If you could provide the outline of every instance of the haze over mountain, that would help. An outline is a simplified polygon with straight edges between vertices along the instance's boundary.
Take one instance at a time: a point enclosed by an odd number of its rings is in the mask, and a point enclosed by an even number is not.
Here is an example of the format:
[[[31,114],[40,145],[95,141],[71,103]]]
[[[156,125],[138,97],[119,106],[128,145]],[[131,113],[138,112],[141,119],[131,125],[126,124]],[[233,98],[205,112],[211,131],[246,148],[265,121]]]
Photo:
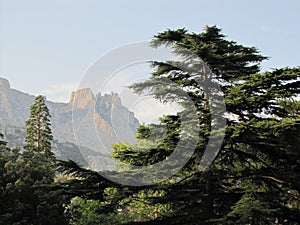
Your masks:
[[[83,89],[72,93],[70,99],[69,103],[57,103],[49,101],[46,102],[51,115],[52,130],[55,141],[54,145],[58,143],[68,145],[69,150],[78,147],[85,161],[99,168],[103,163],[103,156],[111,154],[111,144],[121,142],[133,143],[136,129],[139,124],[133,113],[123,106],[118,94],[114,93],[102,95],[99,93],[94,95],[90,89]],[[35,96],[27,94],[11,88],[9,83],[6,79],[0,78],[0,128],[9,140],[11,146],[21,146],[24,140],[25,130],[25,122],[29,117],[29,109],[31,104],[33,104]],[[60,155],[62,159],[69,159],[62,148],[56,151],[56,155]],[[78,143],[77,147],[74,143]]]

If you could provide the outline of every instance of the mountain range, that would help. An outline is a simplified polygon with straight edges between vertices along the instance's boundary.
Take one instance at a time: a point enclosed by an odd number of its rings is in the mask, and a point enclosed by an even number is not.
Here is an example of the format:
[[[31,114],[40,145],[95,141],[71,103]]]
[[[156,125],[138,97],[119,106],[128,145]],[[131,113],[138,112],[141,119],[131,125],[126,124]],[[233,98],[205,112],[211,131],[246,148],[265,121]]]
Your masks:
[[[139,123],[132,112],[122,105],[120,97],[115,93],[101,95],[101,93],[93,94],[90,88],[86,88],[72,92],[69,103],[59,103],[50,101],[46,101],[51,117],[52,130],[54,138],[52,145],[54,152],[58,158],[66,160],[71,159],[97,170],[106,169],[110,166],[114,166],[114,162],[110,158],[112,151],[111,145],[120,142],[134,143],[134,136]],[[35,96],[16,90],[11,88],[8,80],[0,78],[0,130],[5,136],[8,142],[11,147],[23,146],[26,133],[25,128],[25,122],[29,117],[29,108],[34,102]]]

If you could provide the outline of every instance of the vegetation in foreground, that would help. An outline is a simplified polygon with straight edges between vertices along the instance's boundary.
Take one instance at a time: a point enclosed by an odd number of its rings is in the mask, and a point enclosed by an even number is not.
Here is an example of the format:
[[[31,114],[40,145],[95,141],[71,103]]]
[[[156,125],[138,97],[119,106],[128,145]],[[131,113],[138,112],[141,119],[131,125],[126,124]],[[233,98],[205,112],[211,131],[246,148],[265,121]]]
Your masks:
[[[115,172],[114,176],[124,176],[133,165],[150,165],[165,159],[173,152],[180,140],[187,138],[182,132],[181,115],[191,118],[190,111],[182,94],[175,90],[173,84],[179,86],[192,100],[197,112],[197,120],[188,121],[186,126],[195,127],[196,122],[199,126],[199,135],[195,151],[186,165],[170,178],[151,186],[125,186],[112,182],[96,172],[80,167],[74,162],[56,161],[51,151],[51,141],[50,116],[42,96],[38,96],[31,109],[30,118],[27,123],[26,145],[23,152],[18,149],[9,149],[3,140],[0,144],[0,174],[1,178],[0,193],[1,198],[0,217],[0,224],[32,224],[36,225],[61,224],[83,225],[90,224],[100,225],[111,224],[179,224],[183,225],[212,224],[298,224],[300,220],[300,116],[299,111],[300,103],[297,99],[300,91],[300,68],[282,68],[267,72],[260,72],[259,64],[267,58],[261,55],[256,48],[243,46],[233,41],[227,40],[218,27],[207,27],[201,34],[190,33],[184,29],[170,30],[157,34],[152,41],[153,47],[164,45],[172,46],[177,54],[181,55],[183,60],[179,62],[153,62],[154,72],[149,80],[131,86],[138,93],[148,90],[156,98],[162,101],[175,101],[184,108],[180,115],[163,115],[160,125],[140,126],[137,133],[138,145],[115,144],[113,157],[129,165],[121,171]],[[221,132],[212,133],[211,106],[213,99],[223,94],[226,105],[226,114],[220,111],[213,112],[226,119],[225,136],[216,159],[204,170],[198,169],[211,134],[217,140]],[[221,88],[222,93],[216,89],[207,90],[206,85],[198,85],[203,82],[212,86],[218,84]],[[199,57],[206,63],[192,61],[190,52]],[[173,82],[162,83],[164,79]],[[172,166],[175,162],[170,161],[168,165]],[[163,133],[166,127],[168,132]]]

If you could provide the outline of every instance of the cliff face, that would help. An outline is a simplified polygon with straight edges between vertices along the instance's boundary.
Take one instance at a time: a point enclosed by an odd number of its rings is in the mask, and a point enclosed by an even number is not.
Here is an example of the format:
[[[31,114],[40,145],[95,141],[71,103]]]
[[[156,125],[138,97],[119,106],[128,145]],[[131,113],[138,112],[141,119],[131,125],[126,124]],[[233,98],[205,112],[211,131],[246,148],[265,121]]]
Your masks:
[[[136,129],[139,124],[138,120],[133,116],[135,115],[122,105],[121,100],[118,95],[114,93],[101,95],[100,93],[94,96],[90,89],[83,89],[72,93],[70,101],[68,105],[71,109],[64,110],[67,112],[71,112],[73,114],[66,117],[72,118],[72,126],[73,132],[65,132],[63,137],[73,138],[67,135],[73,133],[77,142],[84,146],[94,149],[103,153],[111,153],[111,145],[120,142],[124,142],[133,143],[135,139],[134,137]],[[58,130],[64,122],[65,117],[60,117],[61,113],[52,117],[57,121],[53,124],[60,124],[60,126],[54,128],[54,135],[62,133]],[[69,122],[64,128],[68,127]]]
[[[9,82],[7,80],[0,78],[0,124],[5,125],[7,124],[12,125],[24,126],[25,117],[27,119],[29,115],[29,109],[28,107],[32,104],[34,100],[34,96],[26,94],[16,90],[10,88]]]
[[[75,143],[101,153],[111,153],[111,144],[121,142],[134,143],[134,134],[139,122],[129,110],[121,104],[121,100],[118,95],[113,93],[104,95],[98,94],[95,96],[90,89],[83,89],[72,93],[69,103],[56,103],[48,101],[46,103],[50,110],[53,135],[55,140]],[[9,82],[7,80],[0,78],[0,124],[4,127],[14,126],[21,127],[25,127],[25,122],[29,117],[29,110],[30,106],[34,101],[35,96],[30,95],[10,88]]]

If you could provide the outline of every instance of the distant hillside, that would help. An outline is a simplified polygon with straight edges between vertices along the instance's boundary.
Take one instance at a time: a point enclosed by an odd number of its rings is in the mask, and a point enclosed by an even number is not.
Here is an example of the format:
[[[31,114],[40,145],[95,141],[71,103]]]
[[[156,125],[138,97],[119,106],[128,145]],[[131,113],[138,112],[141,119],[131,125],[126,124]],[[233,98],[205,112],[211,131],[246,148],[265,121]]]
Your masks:
[[[55,141],[53,143],[54,152],[62,159],[77,159],[81,162],[88,161],[89,165],[93,164],[96,168],[100,168],[110,160],[106,158],[105,163],[102,158],[111,153],[111,144],[121,142],[133,143],[136,129],[139,123],[132,112],[122,105],[121,100],[118,95],[114,93],[102,95],[100,93],[95,96],[90,89],[83,89],[72,93],[69,103],[55,103],[48,100],[46,103],[50,111],[51,116],[52,130]],[[29,116],[29,110],[30,106],[34,101],[35,96],[27,94],[11,88],[7,80],[0,78],[0,131],[5,134],[11,145],[20,146],[23,142],[25,122]],[[79,144],[78,146],[73,143]]]

